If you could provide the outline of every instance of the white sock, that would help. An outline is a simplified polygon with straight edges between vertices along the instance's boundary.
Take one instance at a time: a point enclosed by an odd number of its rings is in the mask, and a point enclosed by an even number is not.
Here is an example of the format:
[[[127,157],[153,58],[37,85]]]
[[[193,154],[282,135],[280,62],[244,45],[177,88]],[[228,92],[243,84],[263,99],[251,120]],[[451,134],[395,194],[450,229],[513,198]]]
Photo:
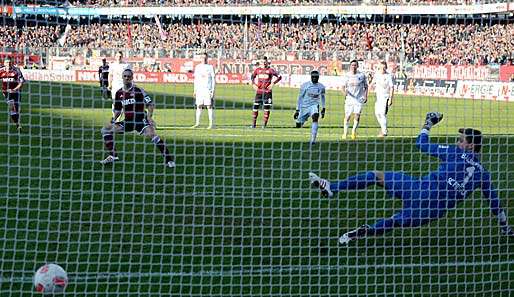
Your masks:
[[[318,128],[318,122],[313,122],[311,128],[311,138],[310,142],[313,143],[316,141],[317,134]]]
[[[200,123],[200,119],[202,111],[202,108],[197,108],[196,111],[196,120],[195,125],[199,125]]]
[[[214,113],[213,108],[209,108],[207,109],[208,113],[209,121],[209,126],[213,126],[214,124]]]
[[[355,119],[354,119],[353,123],[352,134],[356,134],[356,131],[358,127],[359,123],[359,121]]]
[[[376,114],[376,118],[381,128],[382,134],[387,134],[387,130],[386,126],[387,122],[387,119],[384,114]]]
[[[344,123],[344,126],[343,135],[345,135],[346,137],[347,133],[349,124],[346,120]]]

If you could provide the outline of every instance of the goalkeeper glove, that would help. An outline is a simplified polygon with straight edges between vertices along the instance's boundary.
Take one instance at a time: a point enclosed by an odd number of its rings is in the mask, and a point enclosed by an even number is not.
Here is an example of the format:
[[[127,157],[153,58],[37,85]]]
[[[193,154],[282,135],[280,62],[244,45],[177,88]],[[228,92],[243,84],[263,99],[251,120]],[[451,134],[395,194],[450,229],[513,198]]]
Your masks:
[[[321,118],[324,118],[325,116],[325,112],[326,112],[325,108],[322,108],[321,113]]]
[[[425,125],[424,123],[423,129],[430,130],[432,126],[433,126],[440,122],[443,118],[443,114],[438,112],[428,112],[425,119]]]
[[[299,115],[299,110],[297,110],[299,109],[295,110],[295,112],[293,116],[293,117],[295,120],[298,119]]]

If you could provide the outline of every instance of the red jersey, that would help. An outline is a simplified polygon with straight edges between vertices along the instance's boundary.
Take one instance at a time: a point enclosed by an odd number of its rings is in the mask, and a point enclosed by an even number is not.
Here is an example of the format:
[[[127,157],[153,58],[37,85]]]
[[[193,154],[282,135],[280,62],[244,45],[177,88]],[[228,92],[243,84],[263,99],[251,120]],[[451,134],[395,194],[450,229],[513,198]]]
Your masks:
[[[114,110],[119,112],[124,111],[125,121],[129,121],[142,122],[146,117],[146,106],[152,103],[152,99],[147,95],[143,89],[133,85],[129,90],[125,91],[123,88],[117,91],[115,95]]]
[[[256,84],[258,88],[257,93],[257,94],[270,93],[272,92],[272,90],[267,88],[271,85],[273,77],[277,77],[273,83],[275,83],[279,82],[282,78],[280,74],[278,72],[271,68],[266,68],[260,67],[255,69],[251,76],[252,84]],[[257,83],[254,82],[257,77]]]
[[[8,89],[13,89],[17,87],[19,83],[21,83],[25,82],[25,80],[21,72],[17,67],[13,67],[9,69],[5,67],[0,67],[0,79],[2,82],[2,92],[6,93]],[[15,93],[17,93],[21,90],[19,90]]]

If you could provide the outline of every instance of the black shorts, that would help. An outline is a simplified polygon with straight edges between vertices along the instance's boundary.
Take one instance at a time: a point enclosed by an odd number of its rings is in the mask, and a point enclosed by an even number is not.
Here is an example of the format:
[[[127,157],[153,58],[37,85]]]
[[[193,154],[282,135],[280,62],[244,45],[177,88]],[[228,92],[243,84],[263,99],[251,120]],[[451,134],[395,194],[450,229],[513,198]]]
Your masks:
[[[3,93],[5,99],[7,103],[11,103],[12,102],[18,104],[20,100],[20,96],[21,97],[19,92],[15,93]]]
[[[264,93],[262,94],[257,94],[255,95],[254,104],[262,105],[266,105],[271,106],[272,104],[272,93]]]
[[[129,132],[136,131],[141,135],[143,134],[145,129],[151,126],[151,125],[145,117],[143,120],[137,121],[123,121],[117,122],[114,124],[123,127],[123,132]]]

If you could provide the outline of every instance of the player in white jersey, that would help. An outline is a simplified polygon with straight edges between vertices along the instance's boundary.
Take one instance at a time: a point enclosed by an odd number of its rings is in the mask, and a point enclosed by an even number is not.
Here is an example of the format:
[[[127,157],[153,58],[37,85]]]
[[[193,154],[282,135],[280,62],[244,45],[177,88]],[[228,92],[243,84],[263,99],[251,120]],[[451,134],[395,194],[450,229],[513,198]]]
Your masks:
[[[311,71],[311,81],[305,83],[301,86],[296,110],[293,117],[296,121],[296,128],[300,128],[306,122],[309,117],[312,117],[311,136],[310,143],[311,145],[315,144],[318,128],[318,121],[320,113],[319,108],[321,102],[321,118],[324,118],[325,114],[325,86],[319,82],[319,71]]]
[[[389,108],[393,102],[394,86],[393,79],[391,74],[387,72],[387,61],[382,61],[379,65],[379,71],[374,75],[373,82],[375,85],[376,98],[375,109],[375,115],[380,126],[381,130],[377,137],[382,137],[387,136],[388,132],[387,127],[387,113]]]
[[[343,77],[343,93],[345,96],[345,109],[344,130],[342,138],[345,140],[347,136],[347,132],[351,115],[354,114],[354,122],[351,137],[354,141],[357,136],[357,130],[359,123],[362,110],[364,105],[367,101],[368,93],[368,84],[366,75],[363,73],[358,71],[358,61],[353,59],[350,63],[350,71]]]
[[[215,76],[214,67],[208,63],[208,54],[204,52],[203,57],[203,63],[199,64],[195,67],[194,74],[194,95],[196,102],[196,110],[195,125],[192,127],[195,128],[199,127],[201,114],[204,106],[207,108],[209,120],[209,124],[208,129],[214,128],[214,121],[213,102],[215,87]]]
[[[131,65],[123,62],[123,53],[120,51],[115,54],[115,62],[109,65],[109,75],[108,80],[109,90],[111,90],[111,95],[113,100],[115,99],[115,95],[117,91],[123,87],[123,80],[122,76],[124,71],[127,69],[133,70],[132,69]]]

